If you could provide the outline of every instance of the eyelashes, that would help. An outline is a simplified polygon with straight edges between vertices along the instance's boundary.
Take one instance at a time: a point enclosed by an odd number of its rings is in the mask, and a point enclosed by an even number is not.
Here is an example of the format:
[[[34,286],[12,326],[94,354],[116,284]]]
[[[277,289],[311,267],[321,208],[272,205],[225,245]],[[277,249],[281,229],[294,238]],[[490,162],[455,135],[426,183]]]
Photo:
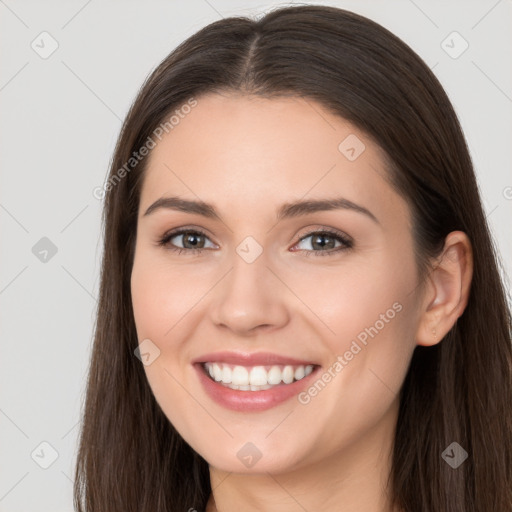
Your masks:
[[[353,248],[353,241],[346,235],[338,231],[327,228],[323,228],[320,230],[311,231],[300,238],[296,245],[301,243],[308,239],[311,239],[310,245],[313,247],[313,243],[318,244],[320,240],[330,239],[334,240],[334,246],[328,250],[314,250],[298,249],[297,251],[303,252],[305,256],[325,256],[334,255]],[[320,243],[320,247],[324,247],[322,243]],[[340,244],[336,247],[336,243]]]
[[[185,252],[192,254],[200,253],[204,250],[209,250],[204,248],[184,248],[178,247],[171,243],[172,239],[179,236],[184,236],[186,235],[191,236],[208,238],[206,234],[199,230],[195,229],[178,229],[180,230],[173,231],[165,235],[158,241],[158,245],[163,247],[174,252],[180,253]]]
[[[312,239],[309,245],[312,247],[316,246],[323,247],[332,245],[332,243],[324,243],[326,238],[334,241],[334,246],[328,250],[319,250],[293,249],[294,252],[301,252],[308,257],[313,255],[316,256],[324,256],[333,255],[353,248],[353,243],[352,239],[342,232],[328,228],[321,228],[307,233],[300,237],[294,246],[299,245],[308,239]],[[209,240],[208,235],[199,229],[181,228],[165,234],[162,238],[158,240],[157,245],[162,247],[177,254],[197,255],[204,251],[211,250],[213,247],[194,247],[190,248],[177,246],[170,241],[181,236],[182,242],[187,239],[187,243],[194,243],[193,240],[204,239]],[[210,241],[211,245],[216,246]]]

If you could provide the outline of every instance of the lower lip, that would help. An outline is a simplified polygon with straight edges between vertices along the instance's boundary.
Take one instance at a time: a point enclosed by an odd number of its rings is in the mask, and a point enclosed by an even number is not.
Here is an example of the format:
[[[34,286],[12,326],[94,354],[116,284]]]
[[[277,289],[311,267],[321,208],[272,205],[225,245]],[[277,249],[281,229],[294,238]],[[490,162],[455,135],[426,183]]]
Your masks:
[[[254,412],[267,410],[284,402],[300,393],[317,373],[318,366],[307,376],[290,384],[281,384],[266,390],[256,391],[246,391],[236,390],[226,387],[211,379],[206,374],[202,364],[195,364],[194,366],[199,376],[199,378],[207,394],[216,402],[224,407],[235,411],[244,412]]]

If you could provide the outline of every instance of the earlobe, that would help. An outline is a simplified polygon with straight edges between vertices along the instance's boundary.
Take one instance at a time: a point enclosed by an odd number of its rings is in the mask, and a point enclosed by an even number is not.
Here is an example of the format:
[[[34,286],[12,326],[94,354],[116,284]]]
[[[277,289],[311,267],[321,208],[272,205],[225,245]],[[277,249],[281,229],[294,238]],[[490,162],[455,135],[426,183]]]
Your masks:
[[[464,311],[468,302],[473,269],[473,261],[471,244],[466,234],[459,231],[451,232],[446,238],[444,247],[440,256],[433,265],[427,280],[427,292],[422,306],[423,310],[418,327],[416,339],[418,345],[431,346],[439,343],[450,330]]]

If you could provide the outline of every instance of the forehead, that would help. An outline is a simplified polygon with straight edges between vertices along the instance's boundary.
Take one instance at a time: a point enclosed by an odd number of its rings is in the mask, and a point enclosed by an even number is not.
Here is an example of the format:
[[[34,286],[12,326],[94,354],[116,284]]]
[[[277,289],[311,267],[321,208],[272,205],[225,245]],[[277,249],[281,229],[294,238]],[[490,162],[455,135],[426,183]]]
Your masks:
[[[398,198],[388,183],[382,151],[366,135],[342,118],[334,114],[315,101],[299,97],[267,99],[259,97],[233,94],[210,94],[197,98],[197,105],[187,111],[160,140],[155,139],[156,146],[151,150],[141,195],[141,207],[167,194],[197,197],[218,204],[228,201],[230,207],[262,208],[265,204],[310,196],[326,197],[341,194],[359,202],[370,204],[380,203],[382,209]]]

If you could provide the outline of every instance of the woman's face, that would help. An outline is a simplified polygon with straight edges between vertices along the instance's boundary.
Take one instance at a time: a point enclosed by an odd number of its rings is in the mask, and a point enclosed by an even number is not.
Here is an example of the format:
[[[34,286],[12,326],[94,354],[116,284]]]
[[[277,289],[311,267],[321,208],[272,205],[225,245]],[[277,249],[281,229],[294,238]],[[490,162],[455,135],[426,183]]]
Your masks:
[[[194,108],[187,108],[152,150],[141,194],[135,257],[131,281],[134,315],[148,381],[160,407],[185,440],[214,467],[233,472],[284,472],[348,453],[379,433],[394,431],[400,389],[414,349],[419,316],[418,276],[414,257],[410,212],[405,202],[388,183],[381,152],[367,136],[314,101],[300,98],[266,99],[246,96],[212,94],[197,98]]]

